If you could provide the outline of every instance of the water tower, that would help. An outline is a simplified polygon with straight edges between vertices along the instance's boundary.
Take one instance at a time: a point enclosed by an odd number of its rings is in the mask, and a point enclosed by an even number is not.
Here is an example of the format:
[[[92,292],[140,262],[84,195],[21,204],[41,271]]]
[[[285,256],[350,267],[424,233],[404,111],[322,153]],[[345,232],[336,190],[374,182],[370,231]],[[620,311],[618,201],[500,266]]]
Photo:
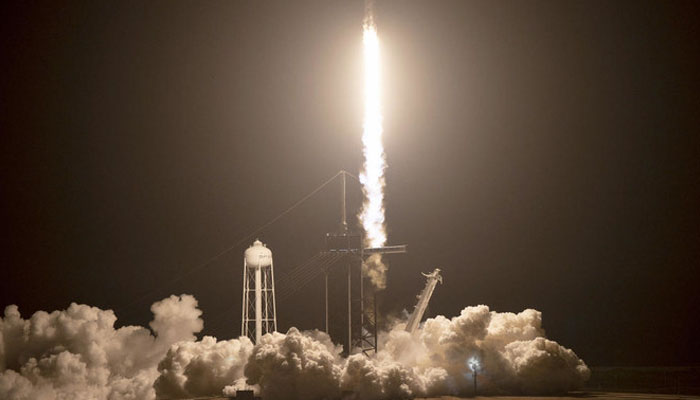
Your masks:
[[[244,253],[243,288],[242,317],[241,336],[248,336],[255,344],[259,343],[261,336],[277,330],[276,315],[276,307],[274,287],[274,274],[271,250],[257,239]]]

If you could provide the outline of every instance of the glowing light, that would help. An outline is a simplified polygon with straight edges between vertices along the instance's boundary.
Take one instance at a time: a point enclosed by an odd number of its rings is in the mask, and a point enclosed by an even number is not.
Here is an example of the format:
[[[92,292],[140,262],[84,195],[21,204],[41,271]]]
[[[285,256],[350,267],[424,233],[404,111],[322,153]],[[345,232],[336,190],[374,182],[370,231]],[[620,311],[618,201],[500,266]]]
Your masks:
[[[477,357],[473,356],[468,361],[468,365],[470,369],[474,372],[478,371],[481,369],[481,365],[479,360]]]
[[[370,247],[380,247],[385,245],[386,239],[384,204],[384,191],[385,181],[384,172],[386,164],[382,140],[383,133],[381,107],[381,70],[379,40],[376,29],[371,20],[365,24],[363,35],[364,61],[364,114],[363,133],[362,137],[364,161],[363,169],[360,175],[365,200],[360,215],[360,219],[366,235],[366,245]],[[380,254],[374,254],[366,265],[369,275],[377,287],[384,287],[384,272],[387,268],[383,265]]]

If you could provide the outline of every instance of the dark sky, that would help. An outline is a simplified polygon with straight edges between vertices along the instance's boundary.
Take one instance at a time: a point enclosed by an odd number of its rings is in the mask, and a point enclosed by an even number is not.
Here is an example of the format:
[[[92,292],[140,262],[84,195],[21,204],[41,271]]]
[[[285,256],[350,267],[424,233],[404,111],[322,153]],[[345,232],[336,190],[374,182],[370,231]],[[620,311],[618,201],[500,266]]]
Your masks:
[[[428,314],[456,315],[466,305],[486,304],[497,311],[541,310],[548,336],[573,350],[591,365],[675,365],[700,363],[699,282],[700,236],[700,148],[699,9],[693,2],[537,1],[376,1],[376,17],[383,51],[385,142],[388,161],[386,199],[390,243],[409,243],[409,254],[390,258],[389,288],[381,295],[384,315],[395,315],[412,305],[425,280],[418,273],[441,266],[446,283],[436,289]],[[179,280],[185,273],[240,240],[341,169],[357,173],[361,163],[362,92],[361,28],[363,2],[163,2],[15,2],[0,9],[0,119],[2,162],[2,228],[0,306],[18,304],[25,317],[37,310],[63,309],[74,301],[116,310],[120,324],[145,324],[150,319],[149,304],[170,294],[191,293],[201,301],[206,333],[225,339],[238,335],[243,245]],[[273,250],[278,278],[321,248],[324,233],[337,227],[339,194],[335,184],[259,235]],[[319,280],[279,305],[280,327],[322,328]],[[356,204],[359,188],[351,183],[351,204]]]

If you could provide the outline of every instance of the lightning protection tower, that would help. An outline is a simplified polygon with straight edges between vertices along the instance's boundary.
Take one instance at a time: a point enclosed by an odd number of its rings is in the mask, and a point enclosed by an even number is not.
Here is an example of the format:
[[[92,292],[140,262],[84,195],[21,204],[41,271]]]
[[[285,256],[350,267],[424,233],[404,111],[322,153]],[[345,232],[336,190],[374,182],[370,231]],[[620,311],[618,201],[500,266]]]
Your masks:
[[[243,288],[242,315],[241,336],[248,336],[255,344],[259,343],[261,337],[266,333],[277,331],[275,294],[274,289],[274,274],[271,250],[257,239],[244,253]]]

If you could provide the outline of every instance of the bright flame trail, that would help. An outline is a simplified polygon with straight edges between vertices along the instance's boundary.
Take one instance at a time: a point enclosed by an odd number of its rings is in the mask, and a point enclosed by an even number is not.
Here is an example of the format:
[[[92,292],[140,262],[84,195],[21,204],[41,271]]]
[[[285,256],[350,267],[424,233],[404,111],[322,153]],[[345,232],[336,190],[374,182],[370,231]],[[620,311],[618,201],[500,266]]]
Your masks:
[[[362,141],[363,145],[364,163],[360,178],[363,188],[365,199],[360,217],[366,236],[366,245],[370,247],[380,247],[385,245],[386,239],[384,207],[383,203],[385,182],[384,173],[386,166],[382,138],[381,92],[380,53],[378,35],[370,15],[364,26],[363,40],[364,56],[364,120]],[[386,267],[382,262],[380,254],[374,254],[366,261],[365,270],[375,285],[380,288],[385,287],[385,275]]]

